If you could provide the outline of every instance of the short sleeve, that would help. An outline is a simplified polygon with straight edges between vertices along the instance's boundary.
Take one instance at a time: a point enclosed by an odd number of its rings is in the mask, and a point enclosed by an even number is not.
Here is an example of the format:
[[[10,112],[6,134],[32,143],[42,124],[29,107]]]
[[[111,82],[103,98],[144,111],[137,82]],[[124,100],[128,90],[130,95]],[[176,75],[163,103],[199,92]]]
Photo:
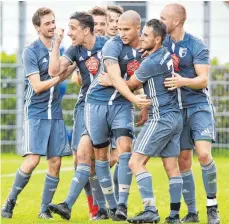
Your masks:
[[[193,49],[193,64],[209,64],[209,51],[207,47],[202,41],[197,41]]]
[[[67,58],[72,64],[75,60],[76,62],[76,47],[75,46],[71,46],[64,52],[63,57]]]
[[[38,73],[39,75],[39,70],[37,57],[35,53],[32,49],[28,48],[26,48],[23,52],[22,56],[22,60],[24,65],[25,76],[27,77],[31,75],[36,74]]]
[[[113,59],[118,60],[119,57],[121,53],[122,49],[122,44],[120,42],[112,40],[111,38],[109,41],[107,41],[102,49],[103,60],[104,59],[110,58]]]
[[[144,83],[151,78],[156,75],[157,75],[157,66],[152,59],[151,60],[149,56],[148,58],[147,58],[141,63],[139,67],[135,72],[134,74],[135,74],[137,80],[143,83]]]

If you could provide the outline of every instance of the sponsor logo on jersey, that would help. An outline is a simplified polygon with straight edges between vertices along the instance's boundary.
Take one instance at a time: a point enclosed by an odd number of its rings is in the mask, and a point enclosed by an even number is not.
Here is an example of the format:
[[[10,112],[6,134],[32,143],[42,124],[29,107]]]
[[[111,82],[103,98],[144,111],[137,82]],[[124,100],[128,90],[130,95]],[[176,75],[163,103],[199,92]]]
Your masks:
[[[136,60],[134,60],[130,62],[127,64],[127,74],[128,76],[132,76],[136,70],[137,70],[140,65],[140,63]]]
[[[175,71],[178,72],[180,71],[179,64],[180,60],[179,56],[178,56],[175,54],[170,55],[172,56],[173,66]]]
[[[90,57],[89,60],[88,58],[85,64],[89,72],[94,76],[97,74],[99,65],[99,61],[94,57]]]
[[[187,48],[182,48],[181,46],[179,49],[179,56],[182,58],[186,56],[187,52]]]

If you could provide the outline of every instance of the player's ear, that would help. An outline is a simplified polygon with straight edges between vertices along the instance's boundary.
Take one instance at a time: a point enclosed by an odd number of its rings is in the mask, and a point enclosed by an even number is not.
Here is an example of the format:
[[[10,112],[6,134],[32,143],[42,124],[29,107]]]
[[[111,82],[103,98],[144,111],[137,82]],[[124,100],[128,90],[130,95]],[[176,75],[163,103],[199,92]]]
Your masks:
[[[87,35],[90,33],[90,29],[91,28],[87,27],[84,29],[84,34]]]
[[[161,36],[157,36],[155,39],[156,44],[160,44],[162,40]]]
[[[137,28],[137,29],[140,34],[141,29],[141,25],[138,25]]]

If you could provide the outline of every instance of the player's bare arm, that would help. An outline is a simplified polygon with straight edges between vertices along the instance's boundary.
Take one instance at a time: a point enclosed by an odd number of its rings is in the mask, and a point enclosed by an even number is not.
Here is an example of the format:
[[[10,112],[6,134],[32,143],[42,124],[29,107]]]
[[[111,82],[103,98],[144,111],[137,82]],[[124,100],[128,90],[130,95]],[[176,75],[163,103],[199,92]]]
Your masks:
[[[169,90],[173,90],[184,86],[194,89],[202,89],[207,87],[208,83],[209,65],[205,64],[196,64],[194,65],[197,76],[198,77],[192,78],[186,78],[181,76],[177,73],[173,73],[174,77],[168,78],[166,78],[164,83],[166,88],[167,87]]]
[[[36,94],[40,94],[45,91],[56,85],[60,80],[60,76],[54,77],[48,80],[42,81],[40,80],[40,76],[37,72],[37,74],[34,74],[28,77],[29,80],[32,86],[32,87]]]
[[[59,51],[61,42],[63,38],[64,34],[64,30],[62,29],[57,29],[55,35],[55,40],[50,58],[49,67],[49,75],[53,77],[57,76],[63,73],[67,70],[69,65],[71,65],[71,62],[67,59],[63,57],[60,57]]]
[[[125,97],[130,101],[135,104],[139,107],[142,108],[150,105],[150,101],[146,99],[142,99],[140,96],[136,96],[132,93],[127,84],[125,80],[121,77],[121,73],[118,61],[114,59],[105,59],[104,63],[106,67],[106,69],[110,79],[111,79],[112,84],[119,92],[121,94]]]

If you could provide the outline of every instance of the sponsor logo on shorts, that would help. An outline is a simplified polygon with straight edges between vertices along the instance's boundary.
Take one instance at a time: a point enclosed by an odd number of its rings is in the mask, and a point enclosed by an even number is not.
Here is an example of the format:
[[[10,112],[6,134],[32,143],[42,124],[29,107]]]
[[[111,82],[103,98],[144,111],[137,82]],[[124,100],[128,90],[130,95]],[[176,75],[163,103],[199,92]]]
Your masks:
[[[205,130],[201,132],[201,136],[205,136],[212,137],[212,134],[208,128],[206,129]]]
[[[106,182],[110,180],[107,178],[102,178],[104,179],[100,180],[100,182]]]
[[[216,179],[214,179],[208,182],[210,184],[217,183]]]
[[[184,190],[183,188],[182,193],[189,193],[189,191],[185,189]]]
[[[79,183],[79,181],[77,177],[75,177],[74,176],[73,181],[77,181],[75,182]]]
[[[56,188],[51,188],[53,189],[49,189],[49,191],[54,192],[56,191]]]

